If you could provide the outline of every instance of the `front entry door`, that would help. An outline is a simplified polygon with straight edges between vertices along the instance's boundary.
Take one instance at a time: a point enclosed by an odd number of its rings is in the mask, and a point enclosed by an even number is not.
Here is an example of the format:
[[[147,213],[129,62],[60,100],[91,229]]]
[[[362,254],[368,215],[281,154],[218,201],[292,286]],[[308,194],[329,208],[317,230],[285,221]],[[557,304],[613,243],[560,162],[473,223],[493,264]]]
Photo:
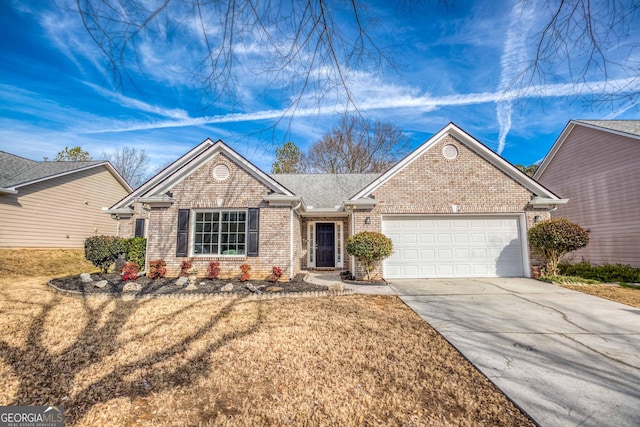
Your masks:
[[[316,226],[316,240],[317,244],[316,251],[316,267],[335,267],[335,232],[333,223],[318,223]]]

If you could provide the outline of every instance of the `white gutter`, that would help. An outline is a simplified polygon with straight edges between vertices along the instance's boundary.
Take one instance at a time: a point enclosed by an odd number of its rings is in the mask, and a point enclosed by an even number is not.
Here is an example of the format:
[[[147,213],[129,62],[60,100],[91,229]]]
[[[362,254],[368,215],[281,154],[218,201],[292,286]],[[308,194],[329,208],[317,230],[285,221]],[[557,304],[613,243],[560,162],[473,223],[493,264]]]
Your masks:
[[[540,196],[536,196],[531,199],[529,203],[532,207],[545,208],[550,208],[550,209],[554,208],[558,205],[563,205],[568,203],[569,199],[554,199]]]
[[[291,208],[290,213],[290,265],[289,269],[290,273],[290,277],[289,280],[292,280],[294,277],[294,238],[294,214],[296,209],[300,208],[302,201],[299,201],[297,206]]]
[[[18,194],[18,191],[14,189],[10,188],[0,188],[0,194]]]

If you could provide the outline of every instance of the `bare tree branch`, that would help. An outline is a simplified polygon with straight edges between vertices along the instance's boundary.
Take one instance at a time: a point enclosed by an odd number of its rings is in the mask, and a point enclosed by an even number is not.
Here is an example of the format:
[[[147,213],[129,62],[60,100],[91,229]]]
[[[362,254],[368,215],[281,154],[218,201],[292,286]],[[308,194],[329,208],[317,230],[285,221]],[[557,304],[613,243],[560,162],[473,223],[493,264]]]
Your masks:
[[[343,117],[340,127],[334,129],[311,146],[308,156],[309,167],[316,172],[333,173],[355,173],[384,172],[393,165],[409,151],[409,140],[401,130],[389,124],[380,122],[368,122],[356,114]]]
[[[338,0],[275,1],[269,0],[222,0],[218,1],[196,0],[163,0],[155,2],[144,0],[77,0],[77,8],[87,32],[106,57],[115,82],[122,88],[124,75],[133,64],[130,58],[138,58],[140,42],[167,42],[168,27],[175,32],[193,35],[194,27],[198,35],[198,43],[189,47],[193,60],[192,64],[182,64],[197,84],[206,90],[206,96],[214,102],[224,100],[243,101],[238,76],[246,76],[250,72],[265,79],[264,90],[289,88],[289,111],[293,112],[302,105],[308,108],[309,99],[315,99],[315,105],[330,96],[346,107],[357,105],[350,88],[349,73],[367,60],[367,70],[373,70],[392,63],[369,35],[366,20],[362,15],[363,6],[356,0],[345,2]],[[249,54],[251,61],[244,60]]]

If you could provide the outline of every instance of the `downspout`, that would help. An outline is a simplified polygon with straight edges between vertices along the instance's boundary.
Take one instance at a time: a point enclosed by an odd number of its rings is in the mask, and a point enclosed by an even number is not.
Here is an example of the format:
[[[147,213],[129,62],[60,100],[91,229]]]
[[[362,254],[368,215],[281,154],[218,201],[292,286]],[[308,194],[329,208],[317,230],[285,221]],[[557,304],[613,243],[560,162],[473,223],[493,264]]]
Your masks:
[[[351,224],[349,237],[355,234],[355,219],[354,210],[353,207],[350,211]],[[355,279],[355,256],[351,254],[350,259],[351,274]]]
[[[294,277],[294,214],[297,209],[302,205],[301,199],[296,206],[291,208],[290,215],[290,265],[289,269],[290,273],[290,277],[289,280],[292,280]]]

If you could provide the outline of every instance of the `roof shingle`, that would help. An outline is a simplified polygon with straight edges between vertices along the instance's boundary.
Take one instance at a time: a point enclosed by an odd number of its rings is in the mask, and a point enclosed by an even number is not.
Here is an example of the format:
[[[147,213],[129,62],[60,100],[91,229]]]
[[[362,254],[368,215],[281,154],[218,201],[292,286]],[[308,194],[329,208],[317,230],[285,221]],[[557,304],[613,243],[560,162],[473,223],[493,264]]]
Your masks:
[[[0,151],[0,188],[5,188],[18,186],[25,183],[50,177],[63,173],[81,169],[92,166],[104,163],[104,161],[95,161],[75,162],[71,161],[59,162],[41,162],[27,159],[6,152]]]
[[[375,179],[381,175],[378,173],[364,173],[362,174],[274,174],[270,176],[295,194],[302,197],[306,205],[316,208],[334,208],[341,205],[345,199],[346,201],[357,192]]]

